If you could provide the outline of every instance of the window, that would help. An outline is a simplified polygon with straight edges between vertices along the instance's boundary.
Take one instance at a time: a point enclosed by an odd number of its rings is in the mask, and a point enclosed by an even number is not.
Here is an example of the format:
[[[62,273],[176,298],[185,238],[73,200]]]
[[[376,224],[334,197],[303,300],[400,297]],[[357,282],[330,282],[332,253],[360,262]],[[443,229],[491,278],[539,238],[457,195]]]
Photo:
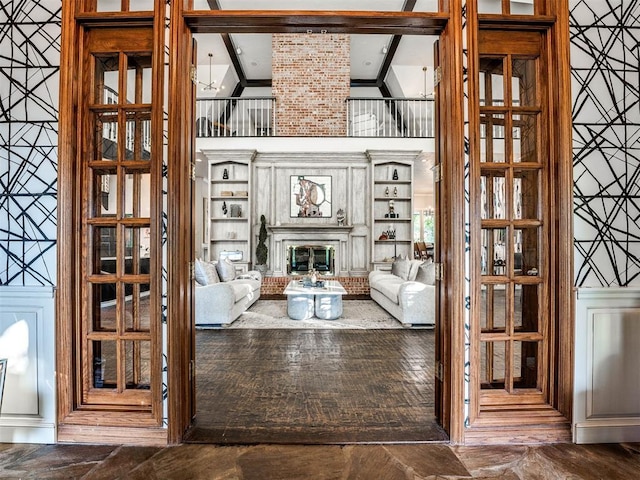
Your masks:
[[[435,239],[435,214],[433,208],[428,208],[413,213],[413,238],[414,242],[419,242],[434,243]]]

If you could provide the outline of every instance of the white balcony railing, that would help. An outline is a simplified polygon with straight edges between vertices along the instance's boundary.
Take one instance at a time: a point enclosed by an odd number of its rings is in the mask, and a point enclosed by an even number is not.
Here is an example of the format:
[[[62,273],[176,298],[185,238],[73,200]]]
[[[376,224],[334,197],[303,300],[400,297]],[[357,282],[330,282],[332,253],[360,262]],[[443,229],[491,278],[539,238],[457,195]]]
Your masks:
[[[195,128],[197,137],[237,136],[242,137],[265,136],[275,136],[275,97],[226,97],[224,98],[202,99],[196,99],[196,123]]]
[[[416,138],[421,137],[434,138],[434,103],[433,99],[383,98],[348,98],[347,103],[348,107],[346,135],[352,137],[405,137]]]
[[[381,98],[348,98],[347,103],[347,118],[346,135],[352,137],[370,136],[377,137],[417,137],[434,138],[434,101],[429,99]],[[196,119],[195,129],[197,138],[235,136],[239,137],[276,136],[275,105],[275,97],[226,97],[224,98],[202,99],[196,100]]]

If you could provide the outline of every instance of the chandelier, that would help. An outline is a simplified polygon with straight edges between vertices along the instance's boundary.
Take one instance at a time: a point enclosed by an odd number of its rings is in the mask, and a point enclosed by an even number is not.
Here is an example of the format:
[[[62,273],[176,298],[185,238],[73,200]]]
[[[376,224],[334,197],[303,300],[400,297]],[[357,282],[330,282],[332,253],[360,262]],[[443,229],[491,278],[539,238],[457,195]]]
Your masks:
[[[213,53],[208,53],[209,61],[209,83],[199,82],[199,84],[203,86],[202,89],[204,91],[210,91],[217,92],[224,88],[224,86],[220,87],[216,86],[216,80],[212,80],[212,61]]]

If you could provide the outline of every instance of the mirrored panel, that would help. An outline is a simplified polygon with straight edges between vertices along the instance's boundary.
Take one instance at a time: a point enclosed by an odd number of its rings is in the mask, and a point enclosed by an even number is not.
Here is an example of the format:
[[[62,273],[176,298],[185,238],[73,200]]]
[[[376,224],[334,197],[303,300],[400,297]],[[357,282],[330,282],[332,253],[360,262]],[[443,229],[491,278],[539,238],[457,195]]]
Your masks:
[[[150,332],[149,315],[149,285],[139,283],[133,284],[128,282],[124,287],[126,295],[124,305],[125,318],[124,321],[126,331],[131,332]]]
[[[539,342],[531,341],[513,341],[513,376],[514,388],[538,388],[538,368],[540,355],[539,348]]]
[[[507,263],[506,252],[506,248],[507,228],[498,228],[496,229],[482,229],[481,234],[481,275],[505,275]]]
[[[505,154],[505,141],[504,134],[505,116],[501,114],[482,113],[480,117],[480,130],[481,162],[503,163],[506,161]]]
[[[150,389],[150,342],[145,340],[135,340],[133,341],[124,341],[125,355],[125,370],[126,378],[125,389]]]
[[[152,80],[151,55],[127,55],[127,103],[132,104],[151,103],[152,99],[151,95],[152,91]]]
[[[91,290],[93,310],[93,316],[92,331],[97,332],[116,332],[117,309],[116,296],[116,283],[91,283]]]
[[[94,198],[93,205],[94,209],[93,216],[96,217],[115,216],[117,212],[117,182],[118,178],[115,172],[115,167],[111,170],[99,169],[92,169],[94,177],[93,188]]]
[[[484,57],[480,59],[480,65],[479,84],[480,106],[504,106],[505,102],[504,85],[504,57]]]
[[[124,203],[125,217],[144,218],[150,218],[151,186],[150,173],[137,170],[128,170],[125,176]]]
[[[92,364],[93,370],[92,375],[94,388],[103,388],[114,389],[117,385],[117,342],[114,340],[100,340],[91,342],[92,357]]]
[[[131,262],[134,254],[136,258],[140,256],[140,253],[143,249],[141,242],[141,238],[143,233],[141,227],[125,227],[124,232],[124,250],[125,260]],[[129,269],[134,268],[137,270],[139,267],[138,263],[134,265],[129,264]],[[130,274],[134,272],[126,272]]]
[[[94,257],[96,261],[92,274],[111,273],[115,273],[115,260],[117,252],[117,228],[114,226],[102,226],[93,228],[94,252]]]
[[[112,112],[100,112],[94,114],[95,127],[94,138],[94,151],[93,160],[114,161],[118,159],[118,113],[114,111]]]
[[[540,319],[538,314],[539,310],[539,285],[535,284],[514,284],[514,331],[521,333],[539,333],[540,329]]]
[[[118,104],[119,78],[119,55],[116,53],[108,55],[94,57],[95,63],[94,90],[94,96],[93,100],[94,104],[101,105]]]
[[[505,365],[506,353],[506,341],[480,341],[480,348],[481,363],[480,370],[480,377],[481,389],[505,389],[505,375],[506,369]]]
[[[505,171],[488,170],[484,170],[480,179],[481,185],[481,219],[506,219],[506,190]]]
[[[539,102],[537,96],[537,60],[532,59],[512,58],[512,104],[514,107],[521,106],[538,106]]]
[[[500,332],[502,333],[506,331],[507,299],[506,296],[507,289],[507,285],[503,284],[483,284],[481,288],[481,310],[480,314],[481,328],[482,333],[491,333]]]
[[[129,110],[126,114],[125,149],[125,159],[130,160],[139,161],[144,160],[149,161],[151,153],[151,116],[149,110],[141,111],[135,111]]]
[[[517,168],[513,170],[513,219],[520,219],[536,220],[540,218],[539,203],[539,193],[540,189],[539,180],[539,170],[535,169],[519,169]]]
[[[512,157],[514,163],[530,162],[533,163],[540,163],[538,144],[537,145],[538,137],[538,127],[537,123],[539,118],[537,114],[513,114],[512,119],[513,124],[512,131]]]
[[[530,228],[524,228],[514,229],[514,274],[533,276],[540,276],[538,228],[532,227]]]

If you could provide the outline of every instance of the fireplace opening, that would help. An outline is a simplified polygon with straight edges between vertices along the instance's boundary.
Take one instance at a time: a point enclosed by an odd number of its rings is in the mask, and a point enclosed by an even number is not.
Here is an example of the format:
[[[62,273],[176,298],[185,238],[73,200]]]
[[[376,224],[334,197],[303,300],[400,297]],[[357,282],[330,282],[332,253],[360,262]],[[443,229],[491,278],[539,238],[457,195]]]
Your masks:
[[[313,269],[317,272],[323,275],[334,275],[334,247],[330,246],[316,245],[293,245],[287,247],[287,274],[292,275],[302,275],[306,274]]]

